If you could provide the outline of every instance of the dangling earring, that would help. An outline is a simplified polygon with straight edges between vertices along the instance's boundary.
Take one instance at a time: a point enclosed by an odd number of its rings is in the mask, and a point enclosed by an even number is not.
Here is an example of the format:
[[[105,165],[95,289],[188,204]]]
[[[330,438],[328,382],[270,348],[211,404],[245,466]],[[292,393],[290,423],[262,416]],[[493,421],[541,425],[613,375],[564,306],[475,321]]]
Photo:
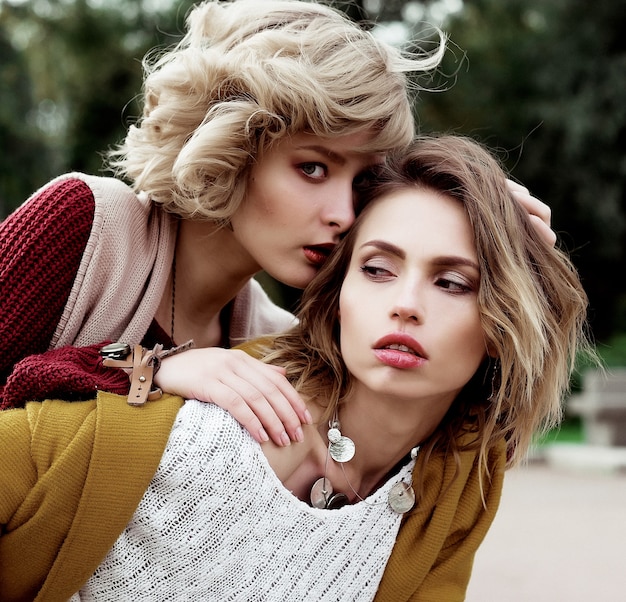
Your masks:
[[[496,391],[499,387],[500,383],[501,372],[500,367],[500,362],[498,358],[495,358],[492,366],[491,367],[491,391],[487,399],[490,403],[493,401],[496,395]]]

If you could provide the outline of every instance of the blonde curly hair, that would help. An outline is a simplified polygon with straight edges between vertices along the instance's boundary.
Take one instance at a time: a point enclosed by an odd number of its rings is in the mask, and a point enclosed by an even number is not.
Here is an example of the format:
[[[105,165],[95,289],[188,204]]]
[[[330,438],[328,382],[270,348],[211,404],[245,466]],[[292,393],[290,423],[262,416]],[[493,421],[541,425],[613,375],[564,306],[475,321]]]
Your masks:
[[[109,154],[109,164],[118,176],[128,179],[136,190],[146,192],[162,209],[182,217],[227,222],[245,197],[249,170],[253,162],[278,139],[303,131],[329,138],[370,130],[375,134],[362,152],[382,153],[407,146],[415,134],[407,73],[433,70],[440,61],[446,45],[442,33],[433,52],[419,54],[403,52],[379,40],[346,17],[342,12],[320,4],[299,1],[239,0],[229,3],[209,1],[196,6],[187,17],[187,33],[174,49],[144,58],[144,115],[128,131],[125,141]]]

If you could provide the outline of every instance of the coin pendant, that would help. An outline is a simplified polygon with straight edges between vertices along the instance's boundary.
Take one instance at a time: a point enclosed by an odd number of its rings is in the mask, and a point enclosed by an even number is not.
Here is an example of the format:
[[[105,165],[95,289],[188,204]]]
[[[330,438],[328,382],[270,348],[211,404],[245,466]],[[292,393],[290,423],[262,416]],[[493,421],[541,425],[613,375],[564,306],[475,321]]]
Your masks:
[[[415,494],[411,485],[402,481],[400,481],[391,488],[388,495],[388,503],[393,511],[398,514],[403,514],[412,509],[415,503]]]
[[[329,443],[329,453],[333,460],[340,463],[346,462],[352,459],[355,453],[355,443],[349,438],[341,435],[338,440]]]
[[[311,489],[310,498],[312,506],[316,508],[323,509],[327,508],[328,501],[333,492],[333,488],[330,480],[322,477],[316,480]]]
[[[329,442],[332,443],[336,443],[340,440],[342,436],[340,431],[339,429],[335,427],[331,427],[328,431],[327,436]]]
[[[336,493],[331,496],[326,506],[327,509],[338,509],[344,506],[349,502],[348,498],[345,494],[341,493]]]

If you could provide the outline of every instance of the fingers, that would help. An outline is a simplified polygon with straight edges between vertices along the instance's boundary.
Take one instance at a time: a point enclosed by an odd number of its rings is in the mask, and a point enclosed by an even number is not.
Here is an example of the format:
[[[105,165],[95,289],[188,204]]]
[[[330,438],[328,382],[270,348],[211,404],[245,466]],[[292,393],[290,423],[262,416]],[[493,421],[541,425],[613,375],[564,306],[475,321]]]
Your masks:
[[[511,180],[507,180],[507,184],[516,201],[525,208],[529,215],[531,222],[542,239],[550,246],[554,246],[557,239],[556,233],[551,229],[551,210],[549,206],[530,194],[527,188]]]
[[[547,225],[543,219],[535,215],[530,214],[529,217],[531,222],[542,239],[551,247],[555,245],[557,240],[557,234],[553,231],[549,225]]]
[[[207,348],[188,351],[165,359],[155,379],[156,384],[166,391],[186,397],[214,403],[229,412],[259,443],[270,439],[278,445],[287,445],[292,441],[301,441],[303,437],[302,424],[309,424],[313,422],[304,402],[285,377],[283,369],[262,363],[240,350],[227,350],[219,348]]]
[[[549,227],[551,223],[551,210],[549,206],[530,194],[528,190],[524,187],[516,184],[517,188],[512,189],[513,194],[515,199],[527,210],[529,214],[540,218]]]
[[[244,390],[239,394],[231,383],[225,383],[215,382],[211,388],[211,395],[206,399],[200,400],[214,403],[228,412],[260,443],[267,442],[270,438],[263,424],[265,422],[272,433],[272,440],[278,445],[283,446],[290,445],[291,439],[280,421],[276,423],[277,417],[268,404],[263,402],[262,398],[258,396],[258,392],[251,389],[247,394]],[[298,437],[296,432],[293,437]],[[245,380],[241,384],[245,384]]]
[[[291,441],[303,441],[302,423],[309,424],[313,421],[302,400],[284,376],[262,363],[252,360],[256,365],[247,365],[246,360],[232,372],[224,372],[217,381],[207,388],[207,399],[229,412],[257,441],[262,442],[270,438],[278,445],[289,445]]]

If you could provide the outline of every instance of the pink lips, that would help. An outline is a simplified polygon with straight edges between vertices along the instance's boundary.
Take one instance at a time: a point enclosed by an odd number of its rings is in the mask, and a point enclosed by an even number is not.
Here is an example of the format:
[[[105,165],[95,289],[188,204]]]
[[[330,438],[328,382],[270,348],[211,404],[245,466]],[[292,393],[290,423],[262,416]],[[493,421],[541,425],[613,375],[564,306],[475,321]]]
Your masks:
[[[383,363],[394,368],[405,369],[414,368],[423,365],[428,359],[425,352],[419,343],[412,337],[404,333],[399,332],[387,335],[375,343],[373,351],[376,357]]]
[[[324,263],[335,246],[332,242],[325,244],[307,246],[303,248],[304,254],[308,261],[319,268]]]

